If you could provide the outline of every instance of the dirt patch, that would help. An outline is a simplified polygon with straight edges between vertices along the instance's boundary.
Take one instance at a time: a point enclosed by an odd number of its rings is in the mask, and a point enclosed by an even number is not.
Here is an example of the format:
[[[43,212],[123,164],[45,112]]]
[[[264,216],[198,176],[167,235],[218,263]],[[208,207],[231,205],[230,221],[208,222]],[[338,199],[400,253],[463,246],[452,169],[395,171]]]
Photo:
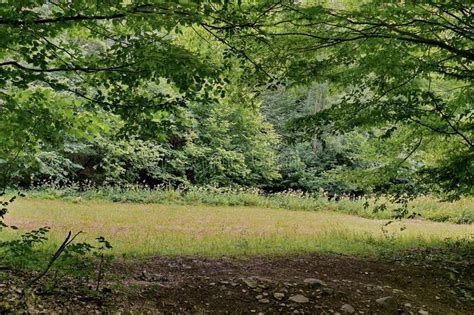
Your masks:
[[[295,257],[236,259],[224,258],[217,259],[197,258],[155,258],[137,265],[127,266],[121,273],[128,270],[129,276],[121,280],[126,287],[134,287],[134,293],[122,306],[124,310],[143,310],[183,313],[214,313],[218,312],[241,313],[331,313],[349,311],[353,308],[356,313],[373,313],[392,314],[425,311],[434,314],[468,314],[474,310],[472,302],[460,300],[453,289],[456,285],[456,280],[451,278],[444,267],[407,265],[406,263],[370,260],[343,256],[333,256],[308,255]]]
[[[273,314],[277,313],[312,314],[354,313],[367,314],[423,314],[423,310],[431,314],[472,314],[474,310],[472,298],[459,296],[461,287],[474,281],[469,271],[472,266],[464,262],[462,267],[443,264],[408,263],[404,260],[374,260],[334,255],[305,255],[296,257],[283,257],[238,259],[225,257],[216,259],[194,257],[180,258],[159,257],[139,262],[114,262],[113,273],[117,278],[106,285],[105,293],[93,299],[78,295],[71,299],[64,296],[45,296],[35,300],[43,304],[40,309],[53,309],[57,311],[106,310],[117,312],[147,313],[256,313]],[[457,276],[452,277],[453,269]]]

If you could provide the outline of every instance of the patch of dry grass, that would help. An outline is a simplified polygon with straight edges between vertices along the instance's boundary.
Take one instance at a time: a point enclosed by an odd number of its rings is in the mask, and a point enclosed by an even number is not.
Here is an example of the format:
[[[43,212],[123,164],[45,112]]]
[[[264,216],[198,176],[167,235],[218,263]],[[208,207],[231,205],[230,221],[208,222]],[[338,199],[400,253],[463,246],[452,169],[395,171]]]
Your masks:
[[[204,255],[209,256],[232,255],[266,255],[311,252],[332,252],[346,254],[375,255],[385,251],[398,250],[421,246],[437,246],[447,238],[463,238],[474,234],[474,226],[432,222],[421,220],[409,220],[392,224],[386,228],[388,232],[384,234],[382,227],[386,221],[370,219],[329,211],[314,212],[278,210],[265,208],[192,205],[173,205],[114,203],[102,201],[82,201],[77,203],[61,200],[45,200],[21,198],[13,203],[7,218],[7,223],[18,225],[20,230],[16,232],[6,231],[0,232],[6,237],[11,237],[24,231],[43,226],[51,226],[51,246],[59,241],[69,230],[86,232],[81,238],[91,240],[98,236],[105,236],[114,246],[114,253],[120,255],[138,256],[159,255]],[[401,225],[407,228],[400,232]]]

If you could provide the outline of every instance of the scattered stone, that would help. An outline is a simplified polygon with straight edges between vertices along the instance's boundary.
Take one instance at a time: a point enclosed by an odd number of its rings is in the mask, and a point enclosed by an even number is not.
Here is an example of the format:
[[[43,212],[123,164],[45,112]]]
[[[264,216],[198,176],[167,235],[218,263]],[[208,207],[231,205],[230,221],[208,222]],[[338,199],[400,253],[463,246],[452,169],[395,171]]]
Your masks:
[[[347,314],[349,314],[355,313],[355,311],[354,307],[349,304],[345,304],[343,305],[342,306],[340,310],[344,313]]]
[[[393,296],[389,296],[381,298],[380,298],[376,300],[376,303],[384,308],[388,310],[396,310],[398,306],[398,304]]]
[[[422,310],[419,310],[418,314],[423,315],[429,315],[429,312],[421,309]]]
[[[289,300],[296,303],[308,303],[309,301],[309,299],[303,295],[302,294],[298,294],[290,297]]]
[[[283,293],[277,292],[276,291],[273,295],[274,298],[278,300],[282,300],[285,296],[285,294]]]
[[[322,288],[321,292],[323,296],[324,295],[333,295],[334,293],[334,289],[330,288]]]
[[[323,281],[318,279],[312,278],[306,278],[308,279],[304,279],[303,282],[312,288],[318,288],[325,287],[328,285]]]
[[[257,295],[256,298],[258,300],[263,299],[263,295]]]
[[[266,304],[270,303],[270,300],[267,298],[263,298],[265,299],[259,299],[258,301],[261,303]]]
[[[255,280],[250,278],[245,278],[247,279],[242,279],[243,281],[248,287],[253,288],[257,288],[258,284]]]
[[[261,282],[272,283],[273,281],[271,279],[262,277],[254,276],[256,277],[252,277],[255,279]]]
[[[143,270],[140,275],[136,277],[136,279],[149,282],[162,282],[169,281],[169,279],[165,276],[157,274],[152,274],[148,272],[146,271],[148,270]]]
[[[404,307],[409,308],[413,307],[412,306],[411,303],[406,303],[405,302]]]

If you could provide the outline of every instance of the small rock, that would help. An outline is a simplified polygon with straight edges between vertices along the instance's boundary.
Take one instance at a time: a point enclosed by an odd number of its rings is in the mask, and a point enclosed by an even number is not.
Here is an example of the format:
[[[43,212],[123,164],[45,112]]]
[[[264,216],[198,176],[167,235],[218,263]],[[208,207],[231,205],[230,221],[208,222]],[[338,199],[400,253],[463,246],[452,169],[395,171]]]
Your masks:
[[[349,304],[346,304],[342,305],[342,306],[340,310],[344,313],[346,314],[351,313],[355,313],[355,311],[354,307]]]
[[[394,298],[393,296],[389,296],[381,298],[380,298],[376,300],[376,303],[388,310],[396,310],[398,306],[398,304]]]
[[[425,315],[429,315],[429,312],[421,309],[421,310],[418,311],[418,314]]]
[[[404,307],[409,308],[413,307],[412,306],[411,303],[406,303],[405,302]]]
[[[257,295],[256,298],[258,300],[263,299],[263,295]]]
[[[266,298],[262,299],[257,300],[261,303],[266,304],[270,303],[270,300]]]
[[[278,300],[282,300],[285,296],[285,294],[283,293],[277,292],[276,291],[273,295],[274,298]]]
[[[299,294],[298,294],[290,297],[289,300],[296,303],[308,303],[309,301],[309,299],[303,295]]]
[[[262,277],[254,276],[253,278],[261,282],[272,283],[273,281],[271,279]]]
[[[321,293],[324,295],[333,295],[334,293],[334,289],[328,288],[322,288]]]
[[[249,278],[241,280],[249,287],[252,288],[256,288],[258,284],[254,279]]]
[[[312,278],[308,278],[303,280],[304,283],[313,288],[318,288],[325,287],[328,285],[323,281],[318,279]]]

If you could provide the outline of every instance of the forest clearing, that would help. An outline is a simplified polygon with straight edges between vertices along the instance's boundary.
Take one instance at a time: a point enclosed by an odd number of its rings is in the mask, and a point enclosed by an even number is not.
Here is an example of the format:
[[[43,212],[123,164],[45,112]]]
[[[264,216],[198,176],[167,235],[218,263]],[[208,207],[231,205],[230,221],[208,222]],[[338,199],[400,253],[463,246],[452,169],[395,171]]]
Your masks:
[[[458,0],[385,1],[381,0],[140,0],[99,1],[85,0],[7,0],[0,3],[0,314],[72,313],[163,314],[474,314],[474,6],[470,1]]]
[[[270,312],[340,312],[341,308],[367,313],[376,312],[389,313],[397,311],[462,314],[472,308],[467,289],[473,279],[465,260],[471,257],[469,243],[474,233],[473,225],[431,222],[423,219],[405,220],[384,226],[387,220],[368,219],[326,210],[313,211],[276,209],[239,206],[115,203],[109,201],[69,200],[50,200],[27,198],[16,203],[7,223],[21,227],[25,231],[40,226],[50,226],[52,231],[48,242],[39,246],[36,256],[54,251],[69,230],[85,232],[76,241],[94,242],[94,236],[99,234],[114,241],[109,253],[117,257],[104,268],[100,299],[78,289],[82,286],[95,286],[94,280],[80,273],[72,278],[62,275],[58,284],[49,283],[50,291],[31,311],[46,311],[60,307],[67,311],[80,309],[119,312],[190,312],[194,313],[239,312],[246,310],[251,313]],[[35,268],[31,263],[37,259],[16,260],[17,268]],[[65,270],[75,266],[67,259],[56,263]],[[7,236],[12,239],[23,232],[19,230]],[[8,289],[0,286],[0,291],[7,295]]]
[[[469,239],[474,233],[474,227],[469,224],[459,225],[447,223],[440,223],[419,219],[394,222],[386,226],[387,220],[378,220],[366,219],[333,211],[293,211],[264,208],[196,205],[170,205],[119,203],[88,201],[72,202],[56,200],[23,199],[14,204],[11,214],[6,222],[23,228],[14,233],[18,236],[25,231],[44,226],[52,228],[51,239],[56,247],[69,230],[85,232],[81,238],[91,242],[99,234],[109,240],[113,240],[113,253],[118,256],[145,257],[156,255],[176,256],[185,255],[198,255],[214,257],[225,256],[250,256],[296,254],[301,253],[330,253],[366,256],[377,256],[386,252],[404,250],[421,247],[441,247],[445,240]]]

